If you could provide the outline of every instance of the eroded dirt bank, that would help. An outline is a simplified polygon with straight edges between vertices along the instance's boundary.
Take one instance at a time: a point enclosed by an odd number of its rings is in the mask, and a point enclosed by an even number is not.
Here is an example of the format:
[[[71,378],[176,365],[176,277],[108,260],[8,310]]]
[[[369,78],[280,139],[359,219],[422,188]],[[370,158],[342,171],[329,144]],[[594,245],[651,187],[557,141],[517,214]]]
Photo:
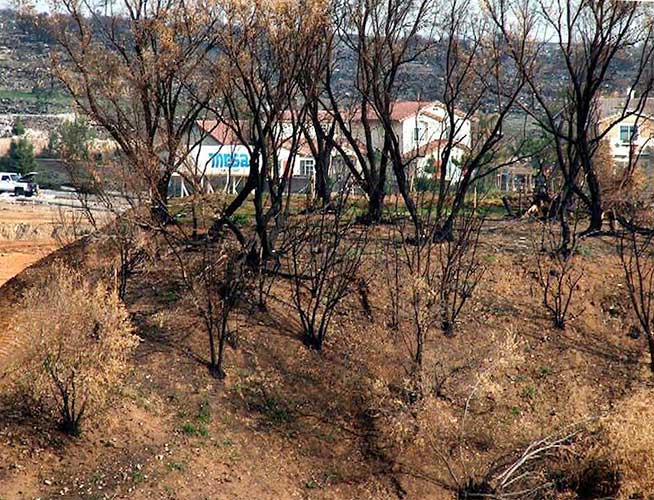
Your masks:
[[[60,218],[59,211],[50,207],[35,205],[21,205],[14,203],[0,202],[0,286],[24,269],[55,250],[58,244],[55,237]]]

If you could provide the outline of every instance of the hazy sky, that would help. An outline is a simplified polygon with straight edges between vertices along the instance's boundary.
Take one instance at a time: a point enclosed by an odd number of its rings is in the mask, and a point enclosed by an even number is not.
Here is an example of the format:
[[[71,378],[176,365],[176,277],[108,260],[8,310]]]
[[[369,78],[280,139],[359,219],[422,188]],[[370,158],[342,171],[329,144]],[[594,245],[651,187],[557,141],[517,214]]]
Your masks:
[[[41,11],[46,10],[47,6],[47,0],[37,0],[34,2],[38,10]],[[12,5],[12,1],[10,0],[0,0],[0,8],[4,8],[8,7]]]

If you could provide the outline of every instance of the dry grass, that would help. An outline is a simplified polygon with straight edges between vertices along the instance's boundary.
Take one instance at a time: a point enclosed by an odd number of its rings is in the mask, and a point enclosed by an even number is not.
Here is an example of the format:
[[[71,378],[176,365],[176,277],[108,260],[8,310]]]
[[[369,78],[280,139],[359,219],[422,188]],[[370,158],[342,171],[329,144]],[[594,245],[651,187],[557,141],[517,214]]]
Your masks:
[[[81,431],[82,422],[99,414],[111,404],[128,369],[128,359],[138,343],[126,310],[115,291],[109,291],[102,283],[90,285],[79,272],[65,266],[55,266],[47,277],[47,286],[37,286],[27,292],[20,306],[30,313],[23,315],[15,325],[17,334],[30,340],[30,348],[24,364],[15,376],[18,392],[26,398],[31,407],[59,422],[62,429],[69,434],[78,435]]]
[[[232,327],[239,341],[228,349],[225,381],[215,381],[206,373],[206,338],[190,297],[184,295],[167,254],[138,270],[129,285],[126,304],[143,341],[128,362],[133,369],[125,390],[127,399],[115,407],[104,426],[89,425],[87,439],[63,446],[36,439],[33,427],[5,419],[0,434],[13,436],[0,443],[0,463],[19,464],[23,469],[0,468],[0,491],[26,491],[33,496],[58,495],[61,490],[79,491],[79,484],[92,485],[94,477],[107,477],[101,492],[132,498],[195,498],[211,495],[216,498],[398,498],[454,498],[460,483],[483,479],[499,463],[506,463],[531,442],[593,417],[609,415],[604,425],[607,443],[629,442],[616,431],[630,428],[632,447],[607,460],[608,468],[621,467],[627,487],[627,472],[640,466],[626,460],[640,456],[637,437],[649,428],[636,415],[647,416],[644,391],[637,404],[630,401],[649,380],[643,357],[643,340],[628,337],[630,323],[620,285],[620,264],[608,240],[588,240],[580,257],[586,270],[579,295],[586,299],[564,333],[554,328],[542,309],[535,284],[530,235],[536,226],[524,222],[490,224],[484,231],[480,256],[488,270],[452,339],[435,330],[429,337],[425,362],[428,392],[422,401],[414,401],[407,389],[406,348],[400,336],[389,330],[386,320],[389,282],[378,259],[369,256],[360,272],[368,284],[366,310],[361,292],[350,294],[337,314],[321,354],[303,346],[301,328],[291,310],[290,283],[282,279],[275,281],[267,312],[243,306],[236,313]],[[66,258],[84,265],[90,277],[113,259],[109,247],[92,239]],[[576,463],[561,473],[570,480],[552,497],[573,498]],[[43,282],[48,271],[45,264],[20,278],[27,283]],[[46,449],[28,461],[20,450]],[[212,409],[210,421],[198,416],[205,403]]]
[[[620,498],[645,498],[654,492],[654,439],[654,408],[652,404],[654,393],[651,389],[640,389],[620,402],[615,411],[603,420],[601,424],[602,436],[601,444],[593,452],[599,455],[604,455],[619,473],[620,479],[620,487],[619,494]]]

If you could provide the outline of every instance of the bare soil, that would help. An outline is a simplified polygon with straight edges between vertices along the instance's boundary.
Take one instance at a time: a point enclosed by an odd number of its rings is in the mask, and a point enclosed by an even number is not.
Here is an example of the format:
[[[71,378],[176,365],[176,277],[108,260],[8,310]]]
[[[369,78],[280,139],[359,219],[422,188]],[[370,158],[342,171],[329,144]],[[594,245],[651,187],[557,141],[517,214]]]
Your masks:
[[[10,279],[51,252],[56,248],[56,244],[50,240],[23,242],[25,241],[12,242],[0,242],[0,285],[4,284]]]
[[[36,206],[26,206],[15,203],[0,203],[0,228],[4,229],[4,235],[0,236],[0,286],[23,270],[54,250],[57,246],[56,242],[51,236],[57,220],[57,212],[50,207]],[[17,226],[29,227],[28,234],[18,234],[18,240],[14,239]]]
[[[534,275],[532,237],[538,229],[535,223],[498,221],[487,224],[483,237],[483,258],[488,270],[453,339],[434,331],[427,340],[431,366],[440,386],[429,404],[408,412],[402,397],[407,352],[400,338],[386,327],[387,282],[372,260],[363,272],[371,277],[368,299],[373,309],[366,311],[358,294],[351,295],[337,316],[323,353],[308,350],[302,343],[298,323],[288,297],[288,284],[282,280],[273,287],[274,298],[266,312],[242,308],[233,325],[238,340],[227,350],[226,381],[213,380],[206,368],[207,342],[200,323],[174,275],[172,261],[162,258],[141,270],[131,281],[126,300],[142,340],[121,399],[103,419],[90,423],[81,439],[67,438],[38,415],[26,417],[10,401],[0,402],[0,497],[11,499],[51,498],[192,499],[280,499],[290,498],[361,499],[411,498],[453,499],[468,478],[479,479],[533,440],[611,411],[634,387],[651,386],[644,339],[630,337],[631,326],[619,264],[610,240],[595,239],[584,241],[580,258],[585,270],[574,304],[575,318],[564,332],[554,329],[543,310]],[[0,310],[7,311],[8,300],[17,301],[25,287],[34,286],[53,260],[62,259],[88,270],[89,277],[99,277],[111,256],[101,239],[91,239],[54,254],[0,288]],[[19,348],[9,357],[0,355],[0,389],[9,385],[12,364],[20,361]],[[10,319],[0,319],[0,340],[11,337]],[[561,498],[576,498],[573,493],[561,490]]]

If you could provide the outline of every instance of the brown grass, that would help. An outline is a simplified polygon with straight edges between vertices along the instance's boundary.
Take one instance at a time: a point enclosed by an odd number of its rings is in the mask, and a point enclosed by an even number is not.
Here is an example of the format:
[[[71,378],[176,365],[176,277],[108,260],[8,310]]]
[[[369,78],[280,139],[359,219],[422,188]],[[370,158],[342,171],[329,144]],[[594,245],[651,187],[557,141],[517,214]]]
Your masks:
[[[128,368],[128,359],[138,343],[125,308],[115,291],[109,291],[103,282],[93,286],[77,271],[59,264],[46,275],[47,286],[36,286],[29,290],[19,306],[29,313],[18,318],[15,324],[16,334],[29,340],[29,346],[24,362],[14,377],[19,397],[26,399],[28,405],[40,414],[40,418],[47,427],[48,415],[68,434],[79,435],[87,420],[100,414],[113,402]]]
[[[432,333],[427,348],[431,393],[418,405],[407,399],[404,345],[386,326],[387,282],[377,262],[368,260],[370,311],[364,311],[359,294],[348,296],[345,307],[337,313],[322,354],[303,347],[300,329],[289,301],[289,283],[277,281],[267,313],[241,307],[235,319],[238,342],[228,351],[225,382],[213,380],[206,372],[206,340],[192,306],[164,253],[152,266],[142,268],[130,283],[126,303],[143,341],[130,362],[133,369],[122,402],[115,406],[105,426],[91,426],[85,440],[73,443],[56,434],[45,436],[35,431],[32,423],[11,416],[11,408],[3,407],[0,431],[0,466],[0,490],[35,496],[57,495],[66,489],[70,498],[106,493],[128,498],[398,498],[455,498],[457,482],[483,478],[499,463],[504,463],[531,441],[592,418],[610,415],[604,424],[607,443],[629,442],[617,429],[629,429],[635,461],[639,455],[636,437],[650,428],[639,424],[645,400],[640,390],[649,383],[643,340],[628,338],[631,322],[621,288],[621,271],[610,240],[588,240],[580,257],[586,270],[581,283],[579,313],[564,332],[554,330],[542,310],[534,276],[529,235],[538,229],[529,222],[492,222],[484,229],[481,257],[489,268],[454,338]],[[112,258],[99,238],[69,251],[66,258],[84,266],[90,278]],[[628,450],[615,447],[621,453],[610,461],[623,469],[625,489],[629,472],[638,470]],[[20,279],[36,283],[49,266],[45,263]],[[552,493],[570,499],[572,485]],[[543,465],[543,475],[557,467]],[[208,418],[200,409],[210,407]]]
[[[603,454],[619,473],[621,478],[619,494],[620,498],[648,497],[654,490],[654,456],[652,452],[654,448],[654,408],[652,404],[654,393],[651,388],[638,390],[623,400],[614,411],[601,422],[602,439],[594,453]]]

